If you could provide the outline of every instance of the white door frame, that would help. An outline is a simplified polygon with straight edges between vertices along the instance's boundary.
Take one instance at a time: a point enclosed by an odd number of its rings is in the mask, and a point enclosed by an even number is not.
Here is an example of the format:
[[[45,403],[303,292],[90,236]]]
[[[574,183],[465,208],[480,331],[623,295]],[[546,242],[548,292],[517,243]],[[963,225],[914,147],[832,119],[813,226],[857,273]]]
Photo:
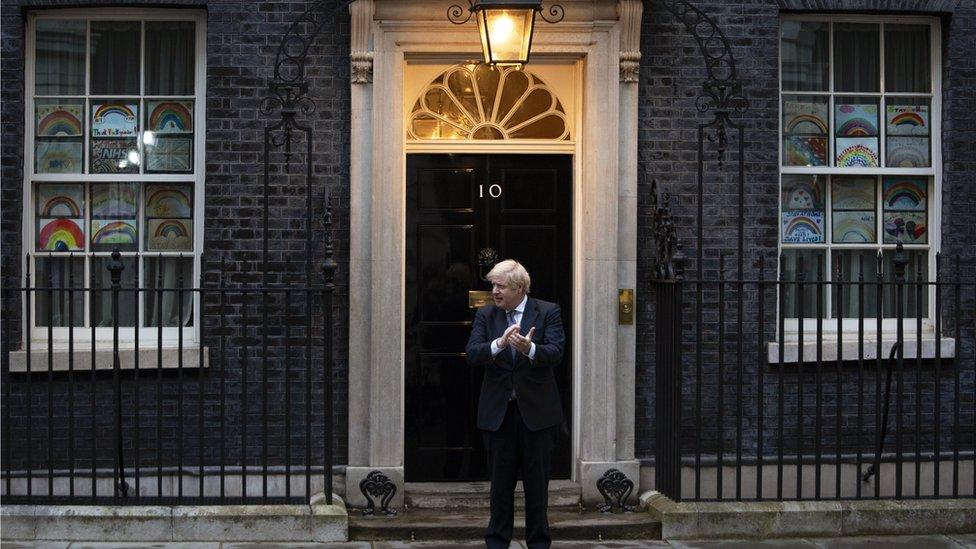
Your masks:
[[[538,24],[533,42],[533,56],[578,59],[582,88],[576,96],[574,199],[574,312],[573,479],[581,483],[585,501],[601,500],[594,483],[609,467],[621,470],[638,485],[638,464],[634,457],[634,327],[617,325],[618,289],[636,286],[636,43],[639,36],[640,0],[562,0],[567,18],[556,25]],[[352,4],[352,46],[350,197],[349,462],[346,473],[346,503],[366,505],[357,485],[370,471],[379,470],[399,486],[392,505],[402,505],[404,449],[404,348],[405,190],[404,71],[410,57],[457,54],[458,59],[478,58],[481,50],[475,22],[457,26],[446,20],[446,9],[452,2],[444,0],[358,0]]]

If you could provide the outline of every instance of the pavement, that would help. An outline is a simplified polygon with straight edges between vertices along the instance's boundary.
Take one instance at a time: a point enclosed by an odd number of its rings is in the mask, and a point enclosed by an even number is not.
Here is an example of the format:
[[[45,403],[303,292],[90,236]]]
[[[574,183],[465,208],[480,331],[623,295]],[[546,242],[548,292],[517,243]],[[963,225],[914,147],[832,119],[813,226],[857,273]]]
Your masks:
[[[797,538],[793,539],[673,541],[647,540],[597,541],[554,541],[552,548],[623,549],[652,548],[656,547],[680,549],[840,549],[844,548],[859,549],[976,549],[976,534],[960,535],[894,536],[876,536],[833,538]],[[341,543],[231,543],[185,542],[181,543],[69,542],[52,542],[48,541],[26,542],[0,541],[0,549],[374,549],[467,548],[484,547],[483,541],[473,540],[456,542],[442,541],[409,542],[405,541],[357,541]],[[527,549],[523,541],[512,542],[510,549]]]

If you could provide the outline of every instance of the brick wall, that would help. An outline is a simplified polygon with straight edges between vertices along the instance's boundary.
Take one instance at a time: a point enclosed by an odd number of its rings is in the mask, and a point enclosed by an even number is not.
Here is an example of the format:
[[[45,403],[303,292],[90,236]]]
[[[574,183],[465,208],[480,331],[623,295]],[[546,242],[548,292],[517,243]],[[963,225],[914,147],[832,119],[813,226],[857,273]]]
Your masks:
[[[273,72],[280,39],[311,3],[276,1],[253,3],[184,0],[162,1],[128,3],[132,7],[173,7],[206,9],[207,17],[206,171],[203,264],[205,284],[216,284],[222,258],[227,262],[225,280],[234,285],[261,282],[264,127],[281,119],[262,114],[260,107]],[[312,127],[312,203],[307,202],[302,155],[292,159],[290,170],[283,169],[282,155],[273,155],[269,209],[269,282],[303,281],[305,257],[310,257],[316,284],[323,255],[324,196],[331,189],[338,269],[335,305],[334,441],[336,463],[346,462],[348,279],[348,149],[349,145],[348,62],[349,13],[336,1],[318,5],[326,25],[309,50],[306,72],[316,110],[300,120]],[[242,337],[240,296],[229,295],[225,310],[228,327],[223,333],[229,362],[243,355],[243,344],[248,344],[248,387],[243,397],[239,362],[224,367],[220,359],[216,295],[204,304],[204,344],[211,348],[211,368],[198,377],[198,371],[185,371],[182,394],[177,373],[166,372],[159,383],[163,406],[163,448],[167,461],[174,461],[180,443],[175,436],[179,400],[183,402],[185,437],[182,450],[187,463],[197,463],[201,437],[210,464],[219,452],[219,397],[222,379],[227,396],[224,407],[228,463],[236,462],[240,454],[242,402],[247,403],[248,462],[257,462],[261,454],[263,356],[261,335],[254,326],[262,319],[256,294],[249,297],[250,330]],[[21,228],[24,134],[24,20],[31,9],[114,6],[117,2],[5,1],[2,17],[2,117],[3,141],[0,158],[3,206],[2,238],[5,288],[18,283],[22,268]],[[74,396],[78,459],[86,459],[94,404],[99,466],[111,466],[111,376],[99,371],[94,382],[81,375]],[[274,462],[283,462],[284,378],[281,317],[272,312],[270,317],[268,364],[269,454]],[[156,375],[153,371],[134,380],[132,374],[123,374],[125,417],[132,418],[136,389],[139,385],[141,447],[156,449],[155,424]],[[315,351],[312,363],[313,453],[321,457],[323,431],[321,350]],[[27,397],[25,375],[4,375],[15,437],[23,436]],[[48,391],[35,373],[31,399],[36,463],[43,454],[47,425],[36,418],[46,415]],[[303,421],[305,362],[294,346],[290,361],[295,422]],[[56,414],[66,417],[69,380],[65,374],[57,374],[50,393]],[[292,324],[293,342],[303,339],[304,317],[297,307],[285,322]],[[322,333],[320,301],[312,298],[313,336],[317,342]],[[200,388],[206,401],[206,419],[202,433],[195,420]],[[305,250],[307,208],[312,208],[312,253]],[[18,318],[4,311],[5,328],[17,341]],[[53,426],[58,447],[66,447],[66,421]],[[126,419],[127,445],[131,451],[135,424]],[[280,311],[281,294],[270,298],[273,311]],[[290,440],[297,453],[304,447],[304,438]],[[306,300],[293,296],[294,308]]]
[[[780,12],[871,12],[941,15],[943,28],[943,163],[942,252],[949,256],[961,255],[964,267],[976,257],[976,225],[962,213],[971,210],[976,192],[974,164],[976,118],[973,113],[974,60],[969,53],[976,34],[976,7],[969,3],[912,1],[824,1],[736,2],[692,1],[715,21],[730,42],[750,109],[732,119],[745,129],[744,277],[756,279],[758,257],[766,258],[766,280],[774,276],[777,250],[778,148],[778,36]],[[711,120],[711,114],[699,114],[694,107],[707,73],[698,45],[679,19],[666,8],[671,2],[652,0],[644,11],[639,116],[638,296],[637,399],[637,452],[643,458],[653,458],[655,414],[654,303],[650,276],[653,254],[651,180],[676,197],[673,206],[689,278],[697,276],[697,125]],[[717,335],[717,288],[713,285],[705,289],[702,338],[702,414],[706,419],[700,439],[704,453],[716,452],[720,432],[726,453],[735,448],[737,360],[737,292],[726,292],[725,374],[719,376]],[[716,280],[720,254],[727,253],[726,276],[736,277],[738,205],[736,140],[722,170],[714,163],[714,146],[706,144],[704,210],[703,273],[706,280]],[[743,296],[743,376],[747,388],[742,397],[743,446],[751,449],[757,439],[756,342],[758,323],[755,286]],[[689,451],[698,435],[693,420],[696,349],[694,291],[686,292],[683,438]],[[778,368],[764,369],[765,445],[772,449],[775,432],[769,428],[777,408]],[[805,447],[812,448],[814,405],[813,370],[803,370]],[[833,420],[838,400],[831,370],[824,388],[824,444],[834,441]],[[967,361],[961,372],[963,423],[972,416],[973,368]],[[855,367],[844,366],[843,423],[851,422],[853,400],[847,393],[856,382]],[[943,427],[949,427],[951,409],[946,407],[954,379],[952,368],[945,368],[939,386],[943,396]],[[787,396],[786,444],[795,444],[797,407],[795,396]],[[787,395],[796,395],[797,370],[794,364],[783,376]],[[763,317],[767,342],[775,335],[775,309],[771,308]],[[934,386],[928,385],[921,400],[925,414],[932,411]],[[723,397],[724,423],[717,425],[719,377],[724,381]],[[971,362],[974,343],[968,338],[958,350]],[[973,295],[967,294],[959,304],[963,311],[973,311]],[[858,444],[853,436],[842,442],[847,450]],[[875,409],[872,391],[864,405],[867,410]],[[972,320],[963,325],[963,333],[972,333]],[[766,295],[767,305],[775,303],[772,291]],[[932,363],[923,366],[926,376],[931,376]],[[907,406],[905,412],[913,418],[914,408]],[[947,319],[954,313],[947,304]]]

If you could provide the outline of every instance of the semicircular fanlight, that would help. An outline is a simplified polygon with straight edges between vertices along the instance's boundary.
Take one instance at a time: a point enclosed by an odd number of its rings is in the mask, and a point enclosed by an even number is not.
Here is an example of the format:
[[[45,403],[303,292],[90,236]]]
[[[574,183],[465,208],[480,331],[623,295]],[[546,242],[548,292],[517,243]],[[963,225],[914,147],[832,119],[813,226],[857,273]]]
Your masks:
[[[496,67],[482,65],[456,65],[445,71],[427,85],[413,105],[407,127],[408,139],[421,140],[456,140],[461,139],[482,140],[527,139],[570,140],[570,134],[565,109],[550,88],[540,79],[530,72],[512,67]]]

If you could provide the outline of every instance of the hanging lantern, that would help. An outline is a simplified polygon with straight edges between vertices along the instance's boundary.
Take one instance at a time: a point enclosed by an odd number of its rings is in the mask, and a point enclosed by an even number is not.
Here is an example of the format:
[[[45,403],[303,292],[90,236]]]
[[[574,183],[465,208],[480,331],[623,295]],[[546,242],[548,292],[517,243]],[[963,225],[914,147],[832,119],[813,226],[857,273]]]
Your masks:
[[[449,20],[457,24],[464,24],[474,16],[479,28],[485,64],[501,66],[521,66],[526,64],[529,60],[536,13],[543,12],[542,0],[469,0],[468,15],[464,18],[464,9],[456,4],[447,10]],[[541,17],[548,22],[555,23],[563,18],[563,7],[555,5],[547,10],[549,14],[541,13]]]

